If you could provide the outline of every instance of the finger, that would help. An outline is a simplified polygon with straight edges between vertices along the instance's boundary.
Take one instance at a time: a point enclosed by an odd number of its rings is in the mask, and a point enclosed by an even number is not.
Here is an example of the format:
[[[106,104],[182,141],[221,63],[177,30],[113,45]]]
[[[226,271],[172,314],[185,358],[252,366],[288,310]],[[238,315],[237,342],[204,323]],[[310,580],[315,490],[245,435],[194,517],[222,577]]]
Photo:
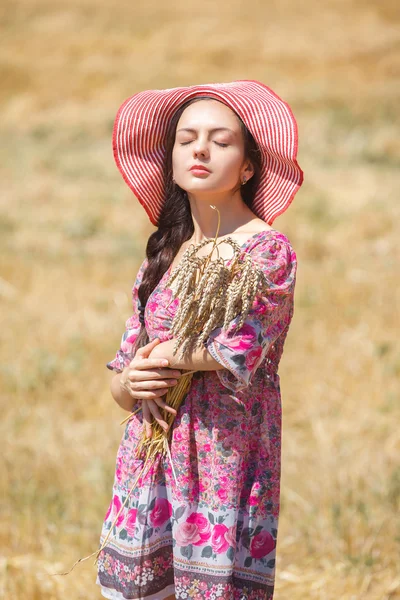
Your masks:
[[[155,345],[159,343],[161,343],[161,339],[159,337],[155,337],[154,340],[147,342],[149,343],[145,345],[148,347],[149,347],[153,345]]]
[[[159,358],[144,358],[132,365],[133,368],[141,370],[148,369],[164,368],[168,366],[169,362],[167,359]]]
[[[155,338],[155,339],[149,342],[137,350],[136,354],[143,355],[148,355],[155,346],[159,344],[161,340],[159,338]]]
[[[134,373],[135,369],[133,369],[128,372],[127,378],[132,381],[148,381],[152,380],[157,381],[161,381],[165,380],[170,381],[171,379],[175,380],[179,379],[182,375],[180,371],[173,370],[167,369],[154,369],[142,370],[140,369],[135,372]]]
[[[152,380],[154,379],[145,380],[141,378],[141,381],[134,380],[130,382],[130,388],[134,390],[143,391],[159,389],[163,389],[172,387],[178,383],[177,379],[159,380]]]
[[[148,343],[143,346],[137,350],[135,356],[142,358],[148,357],[151,352],[155,346],[159,344],[161,340],[159,338],[155,338],[155,339]]]
[[[161,342],[160,338],[156,337],[154,340],[150,341],[139,349],[143,352],[141,353],[147,353],[149,354],[153,348]]]
[[[158,406],[171,413],[172,414],[176,415],[177,413],[176,409],[175,409],[167,404],[167,403],[164,399],[160,398],[155,398],[154,400]]]
[[[147,401],[143,401],[142,403],[142,407],[143,421],[144,422],[146,438],[151,437],[152,437],[152,425],[151,421],[152,421],[150,409]]]
[[[135,399],[140,400],[147,400],[145,401],[153,400],[167,393],[168,392],[168,388],[162,388],[153,391],[135,390],[134,389],[130,395]]]
[[[165,431],[168,431],[168,425],[167,423],[161,415],[157,406],[154,400],[149,400],[148,403],[150,411],[154,418]]]

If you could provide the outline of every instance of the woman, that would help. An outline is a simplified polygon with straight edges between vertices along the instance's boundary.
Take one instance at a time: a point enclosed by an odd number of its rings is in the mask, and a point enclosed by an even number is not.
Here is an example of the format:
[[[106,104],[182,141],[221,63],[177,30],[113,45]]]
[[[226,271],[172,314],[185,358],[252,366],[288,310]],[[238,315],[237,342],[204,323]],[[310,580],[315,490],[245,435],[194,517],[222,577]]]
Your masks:
[[[158,600],[190,598],[268,600],[273,599],[279,508],[281,429],[281,402],[278,366],[292,316],[297,261],[295,252],[286,236],[271,226],[273,220],[289,206],[304,177],[297,161],[297,125],[289,106],[267,87],[256,81],[239,81],[142,92],[125,101],[118,112],[113,132],[114,154],[119,169],[157,229],[150,238],[132,290],[133,313],[127,321],[118,353],[106,366],[116,372],[110,388],[116,402],[129,412],[141,405],[141,410],[128,421],[117,455],[113,496],[102,527],[101,542],[111,533],[98,558],[98,583],[105,598]],[[211,204],[219,210],[221,221],[218,242],[230,237],[256,262],[270,282],[271,294],[257,296],[242,327],[231,337],[220,326],[212,331],[203,347],[180,359],[172,353],[174,341],[169,330],[180,300],[165,283],[189,245],[215,236],[217,226],[216,213]],[[110,533],[110,529],[143,463],[135,454],[144,427],[151,437],[153,418],[167,431],[160,407],[175,415],[170,446],[174,474],[169,459],[158,459],[152,478],[140,478]],[[178,411],[166,405],[164,396],[187,370],[195,371],[189,391]],[[233,252],[228,244],[219,244],[220,255],[228,264]],[[210,244],[199,250],[199,256],[210,254]]]

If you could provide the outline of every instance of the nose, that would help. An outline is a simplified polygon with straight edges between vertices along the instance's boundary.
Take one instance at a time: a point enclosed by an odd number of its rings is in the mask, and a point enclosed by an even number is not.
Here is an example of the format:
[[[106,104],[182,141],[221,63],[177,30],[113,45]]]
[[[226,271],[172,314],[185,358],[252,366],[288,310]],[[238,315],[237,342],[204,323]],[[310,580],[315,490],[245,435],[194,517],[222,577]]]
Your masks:
[[[195,157],[196,156],[200,155],[204,157],[208,155],[208,150],[206,142],[204,141],[202,137],[198,137],[194,144],[193,149]]]

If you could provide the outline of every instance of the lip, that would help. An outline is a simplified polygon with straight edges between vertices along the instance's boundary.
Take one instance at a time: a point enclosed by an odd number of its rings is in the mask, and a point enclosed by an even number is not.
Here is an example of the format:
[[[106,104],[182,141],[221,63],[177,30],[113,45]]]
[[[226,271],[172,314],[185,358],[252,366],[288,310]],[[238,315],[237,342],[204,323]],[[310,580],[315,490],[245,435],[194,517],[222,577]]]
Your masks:
[[[202,165],[193,165],[190,169],[190,171],[205,172],[210,173],[210,170]]]

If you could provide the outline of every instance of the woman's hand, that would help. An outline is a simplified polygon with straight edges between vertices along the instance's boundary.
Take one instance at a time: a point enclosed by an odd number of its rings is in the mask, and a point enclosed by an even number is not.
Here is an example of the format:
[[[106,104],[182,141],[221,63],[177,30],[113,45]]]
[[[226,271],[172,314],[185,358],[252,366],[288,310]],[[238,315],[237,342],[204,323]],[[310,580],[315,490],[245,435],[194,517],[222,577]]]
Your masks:
[[[150,352],[161,341],[157,338],[136,351],[135,356],[130,363],[128,367],[125,367],[120,376],[120,386],[130,394],[130,396],[136,400],[142,400],[143,420],[145,425],[146,437],[151,437],[152,433],[151,416],[155,419],[164,430],[168,432],[168,425],[160,414],[159,407],[175,415],[177,411],[173,408],[167,405],[162,396],[166,394],[169,388],[177,384],[177,379],[181,376],[181,371],[167,368],[169,361],[161,358],[149,358]]]

